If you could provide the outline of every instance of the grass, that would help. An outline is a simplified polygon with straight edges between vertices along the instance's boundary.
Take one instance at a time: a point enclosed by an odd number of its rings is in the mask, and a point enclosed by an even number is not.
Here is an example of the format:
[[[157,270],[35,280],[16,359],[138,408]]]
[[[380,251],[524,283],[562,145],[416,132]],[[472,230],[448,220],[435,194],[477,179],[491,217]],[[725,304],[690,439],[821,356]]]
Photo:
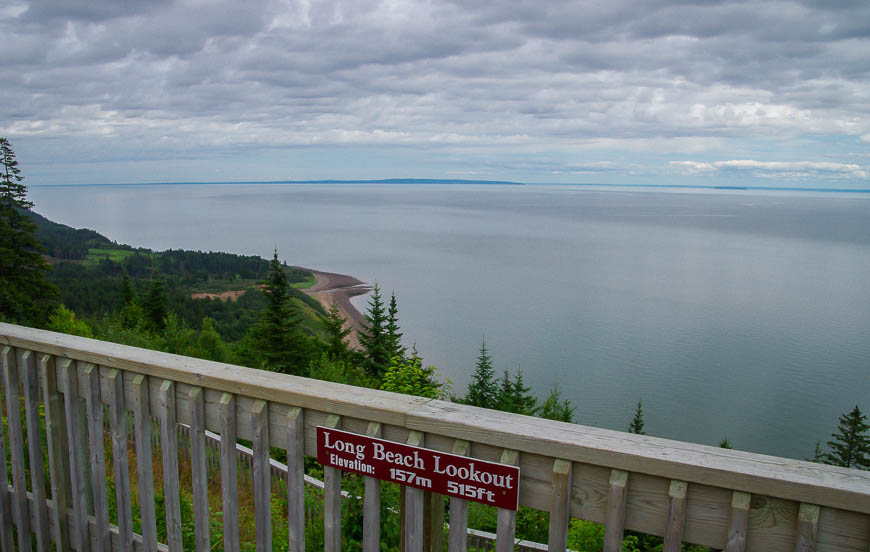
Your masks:
[[[126,258],[136,253],[136,251],[125,249],[113,249],[89,248],[85,262],[96,263],[103,259],[107,259],[111,261],[120,263]]]
[[[317,279],[312,275],[307,276],[305,281],[301,282],[298,282],[291,284],[291,287],[298,289],[306,289],[312,287],[315,283],[316,285]]]

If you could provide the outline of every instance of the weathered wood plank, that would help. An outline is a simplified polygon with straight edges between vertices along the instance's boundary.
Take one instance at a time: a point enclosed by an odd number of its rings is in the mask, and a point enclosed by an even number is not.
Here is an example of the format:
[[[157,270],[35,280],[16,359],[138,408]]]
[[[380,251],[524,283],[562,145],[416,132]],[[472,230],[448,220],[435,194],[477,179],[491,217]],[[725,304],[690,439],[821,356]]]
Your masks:
[[[571,461],[563,459],[555,459],[552,470],[552,487],[548,546],[550,551],[561,551],[566,549],[571,496],[571,485],[573,466]]]
[[[180,490],[178,472],[178,446],[176,404],[176,391],[174,382],[165,379],[160,385],[158,396],[158,417],[160,424],[161,451],[163,470],[166,524],[167,530],[167,544],[170,552],[182,552],[180,496]]]
[[[205,409],[203,388],[193,387],[188,394],[191,420],[190,432],[191,467],[194,516],[195,545],[198,552],[207,552],[211,549],[210,538],[208,495],[208,475],[206,462],[205,439]]]
[[[45,407],[45,420],[52,500],[55,506],[52,510],[54,531],[53,538],[59,550],[65,551],[70,549],[69,525],[67,517],[67,509],[69,505],[68,489],[70,484],[69,473],[69,465],[64,437],[67,433],[63,401],[58,389],[57,374],[55,358],[50,355],[42,355],[39,361],[39,371]],[[60,365],[67,365],[73,363],[68,359],[60,359]],[[0,477],[0,481],[5,482],[5,477]]]
[[[684,529],[686,508],[687,483],[679,480],[671,480],[669,488],[669,492],[670,502],[662,552],[680,552],[682,545]]]
[[[253,440],[253,472],[256,532],[256,547],[259,552],[271,552],[272,548],[271,537],[271,494],[269,454],[268,402],[260,400],[256,400],[252,408]]]
[[[67,422],[67,434],[68,456],[70,464],[71,502],[73,513],[73,523],[71,533],[71,543],[79,550],[85,550],[86,543],[90,542],[88,518],[90,499],[90,475],[88,469],[88,457],[87,432],[83,406],[79,393],[78,362],[69,362],[61,365],[61,384],[64,397],[64,411]]]
[[[605,531],[604,552],[620,552],[622,549],[622,544],[625,522],[625,516],[627,500],[628,472],[613,469],[611,473],[608,501],[608,513]]]
[[[342,474],[341,470],[331,467],[324,467],[324,552],[338,552],[342,551],[341,542],[341,478]],[[341,417],[334,415],[329,415],[325,423],[325,427],[340,429],[341,423]]]
[[[294,552],[305,552],[305,495],[304,472],[304,413],[301,408],[295,407],[290,409],[287,415],[288,444],[287,449],[287,481],[288,521],[288,537],[290,550]]]
[[[109,393],[108,400],[110,416],[110,427],[112,443],[115,490],[119,537],[122,548],[131,549],[133,545],[132,514],[127,448],[128,440],[125,416],[125,404],[123,374],[116,369],[109,369],[106,375],[109,385]]]
[[[816,543],[820,513],[820,507],[816,505],[805,504],[801,504],[799,509],[797,521],[796,534],[795,552],[814,552],[816,549]]]
[[[745,492],[735,491],[732,496],[731,513],[726,552],[745,552],[747,544],[747,533],[749,513],[751,502],[751,495]]]
[[[0,464],[0,549],[3,552],[13,552],[13,536],[14,530],[12,518],[12,504],[9,491],[7,467],[5,459],[7,458],[5,433],[2,422],[0,425],[0,459],[4,459]],[[0,351],[0,379],[6,379],[1,375],[6,373],[7,357],[11,355],[11,347],[3,347]],[[3,401],[5,401],[5,392],[0,395],[4,395]]]
[[[90,451],[90,461],[93,485],[94,505],[94,513],[96,521],[96,533],[97,551],[102,552],[109,552],[111,548],[106,478],[107,479],[104,449],[103,445],[103,411],[101,399],[100,372],[96,365],[88,363],[84,366],[83,374],[86,382],[85,393]]]
[[[363,526],[363,552],[380,552],[381,496],[381,481],[375,478],[366,476],[365,480],[363,515],[364,513]],[[382,437],[382,424],[375,422],[370,422],[365,435],[378,438]]]
[[[3,373],[6,396],[7,418],[9,433],[13,489],[13,508],[17,530],[19,549],[31,550],[30,508],[27,501],[24,450],[25,450],[20,407],[19,382],[19,373],[14,351],[11,347],[5,347],[2,352]]]
[[[514,550],[515,533],[516,525],[516,510],[497,509],[497,529],[496,552],[510,552]],[[501,456],[500,461],[503,464],[514,466],[519,463],[519,455],[518,451],[510,449],[504,449]]]
[[[870,514],[870,473],[742,452],[634,435],[572,424],[565,424],[421,398],[384,394],[374,390],[354,389],[352,393],[345,386],[193,359],[178,360],[178,356],[0,323],[0,343],[131,371],[284,404],[327,411],[342,415],[440,435],[451,440],[462,439],[488,446],[501,447],[506,442],[524,454],[535,454],[680,480]]]
[[[405,494],[405,514],[403,522],[405,527],[404,534],[404,552],[423,552],[424,512],[424,491],[413,487],[404,486]],[[424,447],[424,434],[420,432],[412,431],[408,437],[407,444],[413,446],[420,447]]]
[[[236,402],[235,395],[229,393],[223,393],[220,400],[221,440],[220,464],[221,468],[223,520],[224,524],[224,552],[239,552],[240,544],[238,521],[238,483],[236,446],[237,442]]]
[[[132,383],[134,391],[133,397],[134,435],[136,450],[140,514],[143,544],[147,550],[157,550],[156,516],[154,498],[154,482],[152,458],[151,428],[149,382],[147,376],[137,374],[133,379]]]
[[[450,552],[466,552],[468,539],[467,535],[468,523],[468,501],[458,498],[451,497],[450,502],[450,518],[448,542]],[[456,440],[451,453],[461,456],[467,456],[470,451],[470,445],[468,441],[462,440]]]
[[[29,351],[18,351],[17,362],[19,376],[22,380],[25,403],[25,413],[28,447],[28,453],[30,466],[44,466],[41,442],[41,423],[39,409],[39,389],[35,359],[33,353]],[[48,513],[46,503],[47,498],[45,477],[43,469],[30,469],[31,488],[33,496],[33,529],[36,535],[37,551],[42,552],[48,552],[50,544]]]

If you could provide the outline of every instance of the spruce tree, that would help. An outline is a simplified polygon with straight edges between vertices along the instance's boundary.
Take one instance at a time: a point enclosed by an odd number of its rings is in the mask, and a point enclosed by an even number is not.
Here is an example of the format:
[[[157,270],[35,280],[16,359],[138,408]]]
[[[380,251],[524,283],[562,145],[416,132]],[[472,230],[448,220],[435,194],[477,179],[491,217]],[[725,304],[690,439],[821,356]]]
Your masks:
[[[299,316],[290,305],[288,277],[280,261],[276,250],[271,262],[267,281],[263,290],[268,302],[259,322],[253,330],[254,344],[261,359],[261,367],[273,371],[296,375],[305,375],[308,367],[309,357],[306,338],[301,334]]]
[[[496,408],[499,395],[499,389],[496,380],[492,360],[488,353],[485,338],[482,342],[479,354],[476,362],[475,369],[465,395],[464,403],[485,408]]]
[[[33,203],[26,199],[27,188],[22,182],[23,178],[10,142],[4,138],[0,138],[0,320],[39,326],[43,325],[54,310],[54,301],[58,294],[57,288],[44,280],[49,267],[40,254],[43,249],[38,239],[36,225],[25,212],[33,207]]]
[[[870,435],[868,431],[870,427],[867,422],[868,417],[861,412],[857,404],[852,411],[839,417],[838,431],[832,434],[833,440],[826,442],[832,451],[823,455],[825,463],[849,468],[870,469]]]
[[[163,282],[155,265],[152,271],[151,282],[142,303],[144,314],[149,328],[155,331],[162,331],[165,327],[165,319],[168,314],[167,298]]]
[[[562,398],[557,382],[554,382],[553,386],[549,394],[539,409],[538,416],[542,418],[571,423],[574,423],[574,412],[575,408],[571,406],[570,401]]]
[[[537,398],[530,393],[531,388],[524,384],[524,380],[521,369],[520,368],[512,379],[506,369],[500,383],[497,405],[497,409],[503,411],[527,415],[535,415],[538,409],[537,404]]]
[[[402,346],[401,340],[403,335],[399,330],[397,300],[394,292],[392,294],[387,313],[387,319],[385,329],[387,336],[388,358],[392,359],[396,357],[404,360],[406,353],[406,348]]]
[[[637,404],[634,416],[628,428],[628,432],[635,434],[644,435],[646,434],[644,430],[643,407],[640,399]]]
[[[368,310],[365,316],[365,329],[358,332],[360,342],[365,354],[365,367],[368,375],[380,381],[390,364],[388,336],[386,327],[387,319],[379,286],[375,283],[368,306]]]
[[[346,329],[346,319],[342,316],[337,303],[333,301],[328,311],[326,320],[322,323],[327,334],[326,345],[327,358],[330,360],[340,360],[345,359],[348,355],[348,347],[345,340],[352,330],[348,326]]]

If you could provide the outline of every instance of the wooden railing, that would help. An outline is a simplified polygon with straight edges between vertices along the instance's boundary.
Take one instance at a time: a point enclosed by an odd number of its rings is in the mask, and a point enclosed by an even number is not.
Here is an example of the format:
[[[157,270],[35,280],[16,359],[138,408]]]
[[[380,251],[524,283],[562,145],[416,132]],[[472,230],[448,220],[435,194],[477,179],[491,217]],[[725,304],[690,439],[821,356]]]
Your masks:
[[[606,524],[605,551],[619,551],[625,529],[663,536],[665,551],[677,551],[683,541],[730,551],[870,551],[870,473],[526,417],[438,401],[282,375],[0,323],[0,359],[7,417],[6,435],[0,435],[0,456],[10,458],[11,474],[0,464],[0,525],[1,550],[30,550],[32,541],[38,550],[181,550],[182,543],[179,492],[177,423],[190,425],[190,462],[196,549],[211,548],[205,430],[221,435],[220,469],[223,498],[224,550],[239,550],[236,445],[238,438],[252,441],[257,550],[272,550],[270,446],[287,451],[288,544],[291,550],[304,550],[304,455],[316,454],[315,427],[324,425],[404,443],[413,442],[439,452],[462,451],[480,460],[517,462],[521,469],[519,504],[550,513],[549,550],[565,550],[569,519],[578,518]],[[324,538],[327,551],[341,549],[341,472],[327,467],[324,484]],[[158,419],[167,542],[157,541],[150,417]],[[407,492],[403,533],[406,551],[423,550],[422,493]],[[363,550],[378,550],[380,499],[375,481],[366,482]],[[466,549],[467,502],[450,499],[449,550]],[[139,502],[131,502],[125,416],[132,416]],[[503,509],[499,514],[496,550],[512,550],[516,514]],[[116,524],[110,524],[105,441],[112,444]],[[137,505],[142,531],[134,535],[131,511]],[[108,412],[110,436],[103,435],[103,413]]]

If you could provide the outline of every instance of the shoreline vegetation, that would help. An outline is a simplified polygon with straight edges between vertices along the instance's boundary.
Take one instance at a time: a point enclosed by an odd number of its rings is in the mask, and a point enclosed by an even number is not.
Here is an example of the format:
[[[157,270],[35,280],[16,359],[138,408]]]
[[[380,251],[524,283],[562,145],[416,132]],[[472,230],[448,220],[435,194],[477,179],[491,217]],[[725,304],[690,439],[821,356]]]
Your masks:
[[[349,300],[353,297],[366,294],[373,290],[373,286],[349,275],[327,272],[301,267],[295,267],[311,273],[315,279],[315,284],[300,291],[314,298],[328,311],[333,303],[337,306],[341,315],[345,319],[344,330],[351,330],[346,339],[350,348],[357,350],[361,347],[357,332],[364,331],[365,317]]]

